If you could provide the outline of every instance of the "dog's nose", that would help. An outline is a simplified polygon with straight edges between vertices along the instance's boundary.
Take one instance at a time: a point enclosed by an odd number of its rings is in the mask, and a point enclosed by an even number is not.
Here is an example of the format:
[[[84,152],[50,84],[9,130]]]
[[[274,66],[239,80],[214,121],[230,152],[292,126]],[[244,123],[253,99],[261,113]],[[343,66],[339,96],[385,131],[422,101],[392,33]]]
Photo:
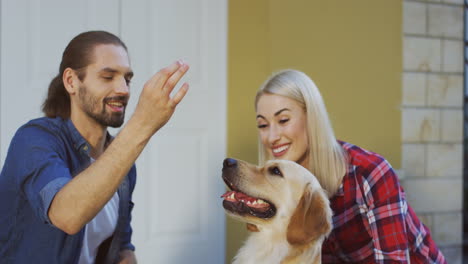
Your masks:
[[[229,168],[236,167],[237,165],[237,161],[234,159],[230,158],[226,158],[223,163],[223,168]]]

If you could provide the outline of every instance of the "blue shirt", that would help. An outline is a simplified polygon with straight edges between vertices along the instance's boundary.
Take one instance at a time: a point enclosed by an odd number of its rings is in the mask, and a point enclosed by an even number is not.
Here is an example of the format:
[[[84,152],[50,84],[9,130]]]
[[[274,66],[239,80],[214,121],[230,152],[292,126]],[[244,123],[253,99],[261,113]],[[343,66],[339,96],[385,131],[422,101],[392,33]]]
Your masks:
[[[71,120],[64,120],[60,118],[41,118],[30,121],[19,129],[11,141],[3,169],[0,174],[0,263],[45,263],[49,264],[78,263],[84,232],[84,228],[75,235],[70,235],[53,226],[48,216],[48,209],[56,193],[76,175],[88,167],[90,163],[89,145],[74,126]],[[136,181],[136,170],[134,164],[117,190],[120,198],[119,209],[119,217],[114,235],[106,243],[106,249],[100,251],[98,255],[102,260],[98,263],[115,263],[118,257],[118,252],[124,249],[134,250],[131,240],[132,230],[130,224],[133,205],[131,197]]]

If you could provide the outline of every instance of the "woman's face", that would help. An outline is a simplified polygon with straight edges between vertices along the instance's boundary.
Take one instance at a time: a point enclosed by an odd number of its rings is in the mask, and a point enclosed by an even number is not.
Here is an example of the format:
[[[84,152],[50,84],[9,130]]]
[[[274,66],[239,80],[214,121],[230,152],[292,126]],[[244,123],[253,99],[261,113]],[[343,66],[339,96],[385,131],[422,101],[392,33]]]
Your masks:
[[[307,168],[308,166],[308,149],[309,147],[307,133],[307,126],[306,115],[304,110],[299,103],[292,99],[283,96],[272,94],[262,94],[257,103],[257,124],[261,141],[266,150],[270,156],[279,159],[292,160]]]

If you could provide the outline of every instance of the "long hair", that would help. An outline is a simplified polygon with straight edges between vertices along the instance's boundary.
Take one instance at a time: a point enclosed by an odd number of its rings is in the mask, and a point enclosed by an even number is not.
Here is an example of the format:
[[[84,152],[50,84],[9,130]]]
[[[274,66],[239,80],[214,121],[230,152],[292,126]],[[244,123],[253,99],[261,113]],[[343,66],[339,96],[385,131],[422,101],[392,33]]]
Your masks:
[[[308,153],[308,168],[317,178],[330,197],[337,191],[346,172],[347,167],[346,163],[347,159],[345,151],[337,141],[324,103],[321,94],[313,81],[305,73],[295,70],[284,70],[275,74],[265,81],[257,93],[255,100],[255,108],[257,108],[258,101],[263,94],[274,94],[287,97],[294,100],[299,103],[306,113],[307,125],[307,136],[309,144]],[[259,139],[259,161],[262,165],[268,160],[273,158],[270,153],[262,144]]]
[[[76,71],[79,79],[82,80],[85,78],[85,68],[94,61],[93,53],[95,46],[102,44],[111,44],[123,47],[127,52],[127,48],[120,38],[108,32],[102,31],[88,31],[78,35],[72,39],[63,52],[62,59],[57,76],[53,78],[49,85],[47,97],[42,105],[42,110],[45,116],[54,118],[58,116],[64,119],[70,118],[70,113],[71,109],[70,102],[70,97],[64,86],[62,78],[65,69],[70,68]]]

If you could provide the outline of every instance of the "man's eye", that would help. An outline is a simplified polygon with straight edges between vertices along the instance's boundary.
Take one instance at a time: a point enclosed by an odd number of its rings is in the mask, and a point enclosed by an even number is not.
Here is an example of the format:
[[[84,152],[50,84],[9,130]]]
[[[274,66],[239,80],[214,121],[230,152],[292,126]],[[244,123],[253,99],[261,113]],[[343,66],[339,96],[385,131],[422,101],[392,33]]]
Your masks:
[[[103,76],[102,78],[106,80],[111,80],[114,78],[111,76]]]
[[[257,126],[259,129],[264,128],[268,126],[265,124],[260,124]]]
[[[289,120],[290,119],[282,119],[278,122],[281,124],[287,123]]]
[[[274,166],[276,167],[271,167],[269,170],[271,174],[283,177],[282,173],[281,172],[278,167]]]
[[[129,85],[131,83],[131,79],[125,79],[127,85]]]

